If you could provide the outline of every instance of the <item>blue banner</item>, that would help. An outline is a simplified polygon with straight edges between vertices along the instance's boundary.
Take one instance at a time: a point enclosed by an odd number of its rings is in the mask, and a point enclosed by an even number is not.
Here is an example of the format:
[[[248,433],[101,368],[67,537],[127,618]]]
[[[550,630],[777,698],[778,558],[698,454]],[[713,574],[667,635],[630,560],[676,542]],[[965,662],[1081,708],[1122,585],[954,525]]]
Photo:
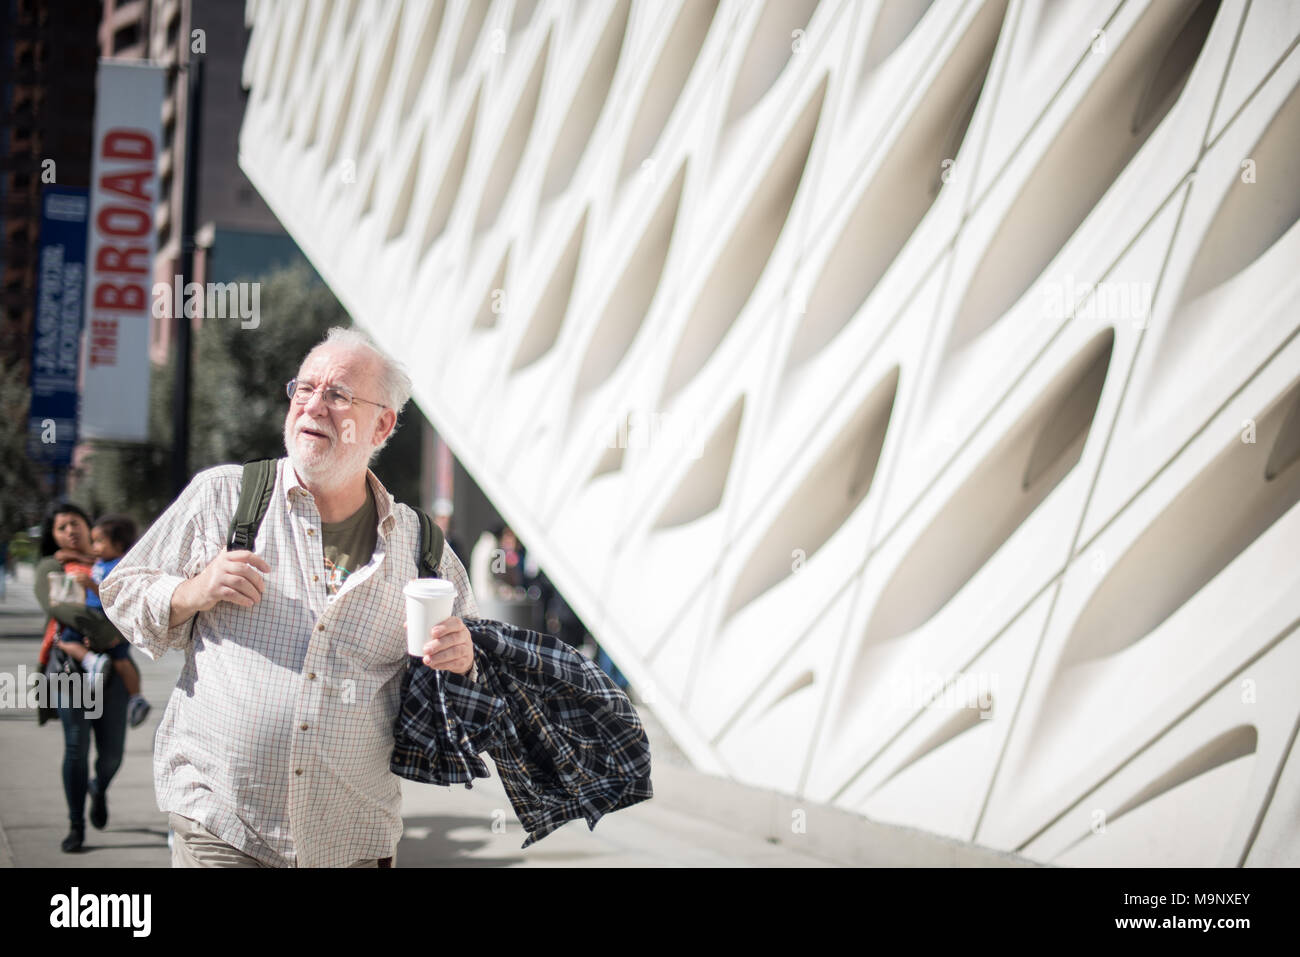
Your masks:
[[[28,426],[28,453],[33,460],[53,465],[69,465],[77,438],[79,349],[83,322],[86,279],[87,223],[89,208],[88,189],[47,185],[43,191],[30,383],[31,399]]]

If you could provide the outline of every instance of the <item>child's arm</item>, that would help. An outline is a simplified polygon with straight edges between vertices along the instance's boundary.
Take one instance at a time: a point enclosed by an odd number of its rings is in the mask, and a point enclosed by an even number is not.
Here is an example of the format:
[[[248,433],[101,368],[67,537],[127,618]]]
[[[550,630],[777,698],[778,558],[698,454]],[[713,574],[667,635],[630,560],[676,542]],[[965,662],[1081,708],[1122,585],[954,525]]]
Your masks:
[[[99,584],[93,579],[91,575],[85,572],[76,572],[73,576],[74,580],[89,592],[98,596],[99,592]]]
[[[85,644],[67,640],[61,636],[56,641],[57,646],[69,657],[76,661],[81,662],[87,655],[91,654],[90,650]]]
[[[69,549],[59,549],[54,553],[54,557],[61,562],[78,562],[92,566],[96,559],[92,553],[85,552]]]

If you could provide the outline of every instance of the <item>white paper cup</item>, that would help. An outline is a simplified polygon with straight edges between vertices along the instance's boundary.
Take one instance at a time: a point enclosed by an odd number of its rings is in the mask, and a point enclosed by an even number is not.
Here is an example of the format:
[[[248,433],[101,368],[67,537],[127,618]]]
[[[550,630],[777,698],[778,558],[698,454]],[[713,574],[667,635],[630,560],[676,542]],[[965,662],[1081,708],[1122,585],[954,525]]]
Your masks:
[[[455,587],[451,582],[441,579],[417,579],[408,583],[403,589],[406,603],[408,654],[423,658],[425,645],[431,640],[430,629],[451,617],[456,593]]]

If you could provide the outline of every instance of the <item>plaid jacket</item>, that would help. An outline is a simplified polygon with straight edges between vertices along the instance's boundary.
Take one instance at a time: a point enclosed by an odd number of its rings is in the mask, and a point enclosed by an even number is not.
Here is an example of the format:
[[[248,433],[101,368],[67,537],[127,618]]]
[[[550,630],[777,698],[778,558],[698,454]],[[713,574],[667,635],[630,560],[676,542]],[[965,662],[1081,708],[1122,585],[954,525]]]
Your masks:
[[[478,681],[443,670],[433,670],[412,657],[402,677],[391,770],[401,776],[425,783],[448,785],[490,775],[479,754],[486,750],[495,762],[516,815],[528,833],[524,849],[571,819],[585,818],[591,830],[603,814],[652,798],[649,745],[641,721],[627,696],[597,666],[555,637],[491,619],[464,619],[475,646]]]

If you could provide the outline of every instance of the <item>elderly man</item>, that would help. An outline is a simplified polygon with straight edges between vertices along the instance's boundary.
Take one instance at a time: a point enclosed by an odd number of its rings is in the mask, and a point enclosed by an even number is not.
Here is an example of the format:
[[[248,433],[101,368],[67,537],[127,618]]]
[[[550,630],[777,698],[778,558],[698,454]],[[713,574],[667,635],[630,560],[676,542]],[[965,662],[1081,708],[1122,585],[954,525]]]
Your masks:
[[[308,355],[288,388],[290,402],[283,429],[287,458],[279,460],[274,491],[252,550],[224,550],[243,471],[233,464],[200,472],[101,585],[104,610],[125,636],[153,659],[172,647],[185,651],[185,665],[158,729],[154,757],[156,796],[174,831],[173,866],[389,866],[401,833],[400,780],[389,769],[401,674],[406,665],[403,585],[418,576],[419,523],[414,511],[393,501],[367,464],[390,437],[411,389],[404,372],[353,330],[334,329]],[[462,618],[479,614],[464,569],[450,547],[444,547],[438,573],[458,590],[451,618],[432,629],[424,663],[478,680],[471,639]]]

